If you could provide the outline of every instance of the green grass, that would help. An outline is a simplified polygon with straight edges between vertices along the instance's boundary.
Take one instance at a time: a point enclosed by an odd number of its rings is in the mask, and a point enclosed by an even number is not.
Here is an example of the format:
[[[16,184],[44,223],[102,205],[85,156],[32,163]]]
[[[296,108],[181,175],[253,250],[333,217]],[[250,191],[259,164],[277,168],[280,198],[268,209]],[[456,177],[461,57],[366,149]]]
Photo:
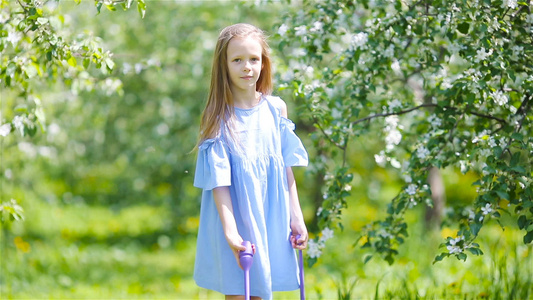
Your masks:
[[[116,213],[100,207],[54,205],[41,201],[27,205],[26,222],[16,223],[10,231],[2,230],[2,255],[0,285],[0,299],[223,299],[222,295],[198,288],[191,277],[194,259],[197,218],[187,220],[186,232],[165,228],[165,208],[142,206],[129,208]],[[482,229],[479,241],[486,255],[469,257],[466,262],[449,259],[432,265],[442,239],[441,232],[425,232],[421,225],[410,228],[410,237],[401,248],[396,263],[390,266],[377,256],[364,265],[364,259],[368,253],[352,245],[361,223],[356,212],[350,212],[342,219],[346,229],[327,242],[323,255],[315,266],[306,268],[306,292],[309,299],[460,299],[533,299],[533,247],[521,244],[522,233],[511,227],[504,231],[496,224]],[[298,291],[274,294],[274,299],[299,299]],[[416,211],[409,217],[416,219]]]

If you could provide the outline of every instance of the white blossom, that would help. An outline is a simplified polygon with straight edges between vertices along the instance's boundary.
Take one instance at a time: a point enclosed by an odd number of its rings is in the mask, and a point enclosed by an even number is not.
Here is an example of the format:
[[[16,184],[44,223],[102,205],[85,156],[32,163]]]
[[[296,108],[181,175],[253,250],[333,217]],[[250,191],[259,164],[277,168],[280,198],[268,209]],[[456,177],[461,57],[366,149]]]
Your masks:
[[[410,183],[412,182],[412,178],[411,176],[407,174],[408,175],[404,175],[403,178],[406,183]]]
[[[494,17],[492,20],[491,24],[488,28],[488,31],[491,33],[495,31],[498,31],[500,28],[501,27],[499,21],[497,17]]]
[[[284,36],[288,30],[289,29],[287,25],[286,24],[282,24],[279,28],[278,30],[278,34],[281,36]]]
[[[491,92],[491,95],[494,100],[498,105],[502,106],[508,103],[508,97],[500,90],[496,90],[498,91]]]
[[[389,58],[394,56],[394,44],[391,44],[383,53],[384,57]]]
[[[449,241],[450,246],[449,244],[447,247],[447,248],[450,254],[461,253],[463,252],[463,249],[457,245],[458,242],[464,239],[464,237],[462,236],[457,238],[456,238]]]
[[[37,150],[38,150],[34,145],[28,142],[19,142],[18,145],[19,150],[24,153],[29,157],[33,158],[36,157],[36,156],[38,152]]]
[[[379,166],[384,167],[386,162],[386,157],[384,151],[382,151],[378,154],[375,154],[374,157],[376,162]]]
[[[468,166],[466,161],[462,160],[458,163],[460,163],[460,169],[461,173],[466,174],[466,173],[468,170]]]
[[[391,65],[391,69],[393,70],[396,75],[400,75],[402,74],[401,69],[401,68],[400,64],[398,60],[394,60],[394,61]]]
[[[492,136],[490,136],[488,140],[488,145],[492,148],[496,147],[497,145],[497,144],[494,137]]]
[[[503,2],[501,6],[503,8],[508,8],[515,9],[517,6],[518,5],[516,0],[503,0]]]
[[[392,239],[394,236],[390,233],[384,230],[380,230],[379,235],[383,237],[384,238]]]
[[[308,243],[308,248],[307,252],[311,259],[312,258],[316,258],[320,257],[321,253],[320,245],[313,240],[309,240]]]
[[[0,23],[4,23],[9,19],[9,15],[3,12],[3,11],[1,12],[0,13]]]
[[[430,153],[430,152],[426,147],[422,146],[417,149],[416,156],[420,159],[425,159]]]
[[[417,191],[417,185],[413,184],[409,184],[407,188],[405,190],[406,193],[410,195],[415,195]]]
[[[295,48],[292,53],[293,56],[298,57],[305,56],[307,55],[307,51],[303,48]]]
[[[401,142],[402,136],[401,132],[396,128],[400,127],[398,126],[399,120],[398,116],[394,115],[392,115],[385,118],[385,125],[386,125],[384,130],[386,133],[385,141],[387,145],[386,144],[386,149],[389,150],[389,151],[393,149],[395,145],[397,145]]]
[[[156,128],[156,133],[157,131],[158,135],[167,135],[169,132],[169,127],[168,125],[164,123],[160,123]]]
[[[401,142],[402,136],[402,135],[399,130],[395,129],[389,131],[385,139],[386,145],[387,143],[387,148],[388,150],[392,150],[393,149],[395,145],[397,145]]]
[[[10,123],[7,123],[0,126],[0,136],[6,137],[11,131],[11,127],[12,128]]]
[[[333,237],[334,235],[334,231],[332,229],[328,228],[324,228],[321,233],[322,233],[320,240],[324,242]]]
[[[19,130],[21,134],[23,134],[24,128],[23,120],[24,120],[22,116],[16,115],[18,116],[15,116],[12,122],[16,130]]]
[[[434,114],[433,114],[428,118],[428,122],[433,126],[431,127],[438,127],[442,125],[442,120],[439,118]]]
[[[390,161],[392,167],[397,168],[397,169],[401,168],[401,164],[397,159],[393,158]]]
[[[475,212],[471,209],[469,209],[467,210],[468,214],[468,218],[471,220],[474,220],[475,216]]]
[[[444,78],[440,86],[442,90],[443,88],[444,90],[452,88],[454,86],[451,83],[451,79],[447,78]]]
[[[297,36],[303,36],[307,34],[307,29],[305,25],[302,25],[294,28],[295,34]]]
[[[20,32],[16,31],[9,31],[6,39],[7,41],[12,43],[14,47],[22,38],[22,34]]]
[[[395,115],[392,115],[385,118],[385,123],[387,126],[388,127],[394,128],[398,126],[399,121],[399,117]]]
[[[282,74],[281,77],[282,81],[287,82],[288,82],[294,79],[294,72],[292,70],[288,70],[288,71]]]
[[[319,21],[315,21],[313,24],[313,27],[309,30],[312,32],[321,32],[323,28],[323,23]]]
[[[526,17],[526,20],[525,21],[530,24],[533,24],[533,12],[532,14],[528,14]]]
[[[368,40],[368,34],[363,32],[361,32],[354,35],[353,35],[351,40],[352,44],[356,49],[359,48],[363,48],[366,44]]]
[[[323,209],[324,208],[320,207],[317,209],[316,216],[318,216],[322,213]]]
[[[400,100],[396,99],[394,99],[394,100],[390,102],[388,107],[389,112],[393,112],[396,108],[401,108],[402,106],[402,102]]]
[[[493,211],[492,206],[492,204],[488,203],[484,206],[486,207],[482,207],[481,210],[484,216],[485,215],[486,215],[492,212]]]
[[[140,63],[136,63],[134,66],[135,72],[136,74],[140,74],[143,69],[143,65]]]
[[[477,54],[475,60],[477,62],[478,62],[482,61],[486,59],[493,53],[493,49],[491,49],[487,52],[483,46],[480,50],[477,50]]]

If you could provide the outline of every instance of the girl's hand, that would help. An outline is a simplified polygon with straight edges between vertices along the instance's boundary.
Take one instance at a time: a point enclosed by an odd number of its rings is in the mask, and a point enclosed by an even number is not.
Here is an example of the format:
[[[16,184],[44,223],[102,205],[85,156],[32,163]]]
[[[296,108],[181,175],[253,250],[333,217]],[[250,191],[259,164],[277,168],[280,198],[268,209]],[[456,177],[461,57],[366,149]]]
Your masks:
[[[226,239],[234,255],[238,265],[242,270],[243,268],[240,263],[240,261],[239,252],[242,251],[246,250],[246,247],[242,245],[243,240],[241,236],[238,234],[229,234],[231,235],[226,235]],[[252,244],[252,248],[254,255],[255,253],[255,246],[256,245]]]
[[[290,237],[291,244],[294,249],[302,250],[306,248],[307,246],[308,237],[308,233],[305,224],[302,222],[291,222],[291,226],[292,234]],[[296,237],[297,235],[301,235],[300,236],[297,240]]]

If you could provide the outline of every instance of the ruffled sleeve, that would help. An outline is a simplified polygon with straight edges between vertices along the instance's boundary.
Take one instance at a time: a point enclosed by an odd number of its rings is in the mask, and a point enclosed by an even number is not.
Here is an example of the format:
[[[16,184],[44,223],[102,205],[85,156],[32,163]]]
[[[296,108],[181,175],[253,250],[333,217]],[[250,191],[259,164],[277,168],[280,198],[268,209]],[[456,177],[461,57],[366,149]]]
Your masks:
[[[211,190],[216,187],[225,186],[231,186],[231,168],[230,159],[227,146],[221,138],[216,138],[214,139],[206,139],[199,147],[195,175],[194,182],[194,186],[200,188],[207,190]]]
[[[294,133],[295,126],[293,122],[287,118],[281,117],[281,122],[280,126],[281,132],[282,149],[282,153],[284,161],[286,167],[299,166],[308,166],[308,154],[299,137]]]

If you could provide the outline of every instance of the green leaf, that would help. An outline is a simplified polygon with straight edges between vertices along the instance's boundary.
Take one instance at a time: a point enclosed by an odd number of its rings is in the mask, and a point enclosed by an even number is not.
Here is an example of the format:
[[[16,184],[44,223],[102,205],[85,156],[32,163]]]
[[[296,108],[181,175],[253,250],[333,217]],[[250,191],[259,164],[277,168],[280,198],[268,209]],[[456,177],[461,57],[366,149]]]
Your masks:
[[[529,231],[524,237],[523,240],[525,244],[531,243],[533,240],[533,231]]]
[[[468,256],[464,253],[458,253],[460,254],[456,254],[457,259],[461,260],[466,261],[467,257]]]
[[[483,255],[483,252],[478,248],[467,248],[468,251],[475,255]]]
[[[83,61],[83,67],[86,69],[88,69],[90,64],[90,60],[89,58],[85,58]]]
[[[528,224],[529,223],[528,220],[527,220],[525,215],[521,215],[518,219],[517,223],[519,228],[520,229],[524,229]]]
[[[46,18],[39,17],[38,19],[37,17],[37,22],[38,24],[43,25],[47,23],[48,23],[49,20]]]
[[[523,139],[523,135],[521,133],[517,132],[513,132],[511,135],[511,137],[512,139],[522,141]],[[514,153],[520,155],[520,153],[518,152]]]
[[[493,148],[494,154],[497,157],[495,158],[500,158],[502,154],[503,151],[501,147],[499,146],[497,146]]]
[[[389,254],[384,257],[385,262],[386,260],[388,264],[391,265],[394,263],[394,256],[393,258],[392,254]]]
[[[317,262],[317,258],[308,258],[307,261],[308,266],[311,267]]]
[[[364,264],[365,264],[371,260],[373,256],[374,255],[367,255],[364,260]]]
[[[146,5],[144,0],[138,0],[138,6],[137,4],[138,11],[142,19],[143,18],[144,18],[146,11]]]
[[[110,58],[107,58],[106,57],[105,62],[107,66],[110,70],[113,70],[115,64],[114,63]]]
[[[498,191],[495,191],[498,196],[503,199],[508,200],[509,200],[509,196],[507,192],[496,190]]]
[[[463,34],[467,34],[469,30],[469,23],[465,22],[462,23],[457,26],[458,31],[462,33]]]
[[[442,261],[444,258],[449,256],[449,253],[442,253],[438,255],[437,255],[434,260],[433,263],[434,265],[437,262]]]
[[[67,61],[70,66],[75,67],[77,66],[77,62],[74,56],[70,56],[68,60]]]
[[[514,171],[521,174],[525,174],[526,172],[526,170],[521,166],[513,166],[515,167],[511,167],[510,170]]]
[[[116,7],[113,5],[106,5],[106,8],[110,11],[116,11]]]
[[[477,236],[482,226],[482,224],[475,222],[477,223],[472,223],[470,226],[471,231],[474,236]]]

